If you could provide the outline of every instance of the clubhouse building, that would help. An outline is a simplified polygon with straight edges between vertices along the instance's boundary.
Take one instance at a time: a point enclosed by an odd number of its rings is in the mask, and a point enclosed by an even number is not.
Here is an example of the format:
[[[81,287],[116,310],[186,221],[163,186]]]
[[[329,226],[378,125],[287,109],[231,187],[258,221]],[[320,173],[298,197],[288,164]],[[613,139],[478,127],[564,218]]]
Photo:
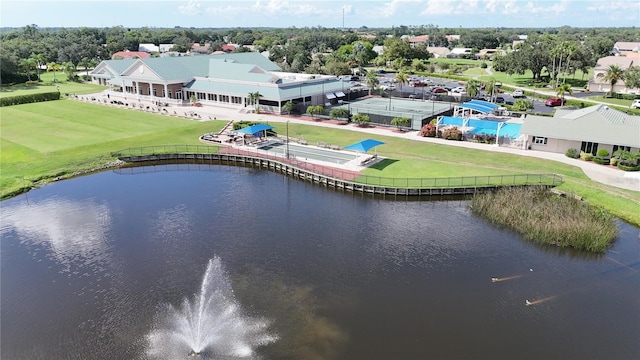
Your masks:
[[[101,62],[90,74],[93,83],[109,86],[111,92],[125,98],[179,105],[186,105],[195,102],[205,105],[210,105],[241,109],[245,108],[253,110],[254,106],[266,112],[282,113],[284,104],[289,101],[301,106],[338,104],[347,99],[349,85],[334,76],[282,72],[280,67],[259,53],[249,52],[228,54],[134,59],[106,60]],[[250,94],[260,93],[258,104],[253,103]]]

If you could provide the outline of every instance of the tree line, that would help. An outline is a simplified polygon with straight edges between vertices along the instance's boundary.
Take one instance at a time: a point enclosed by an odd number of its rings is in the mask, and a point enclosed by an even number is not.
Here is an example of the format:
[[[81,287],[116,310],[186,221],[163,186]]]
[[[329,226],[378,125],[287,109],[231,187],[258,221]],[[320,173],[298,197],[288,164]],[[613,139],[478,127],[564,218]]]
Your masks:
[[[157,28],[144,27],[133,29],[120,26],[103,28],[39,28],[36,24],[17,29],[4,29],[0,35],[0,76],[3,83],[38,80],[40,70],[63,71],[73,78],[77,68],[91,68],[102,60],[109,59],[113,53],[125,50],[137,51],[140,43],[173,44],[173,51],[187,52],[194,43],[211,44],[209,52],[220,50],[224,44],[230,43],[253,47],[259,52],[268,51],[271,60],[277,63],[286,71],[340,75],[351,73],[351,69],[371,64],[399,69],[409,67],[417,71],[425,71],[425,61],[431,57],[426,47],[432,46],[472,48],[474,52],[484,48],[500,48],[510,50],[505,57],[496,57],[494,65],[496,70],[520,74],[530,69],[537,81],[542,75],[542,70],[547,69],[553,81],[565,74],[593,67],[598,58],[608,55],[616,41],[640,41],[640,30],[633,28],[609,28],[583,29],[567,27],[543,29],[522,29],[506,28],[484,29],[448,29],[431,25],[385,28],[362,28],[348,31],[324,27],[302,28],[237,28],[233,29]],[[419,35],[429,35],[429,42],[415,46],[410,45],[406,38]],[[525,34],[527,39],[515,49],[511,44]],[[380,56],[372,49],[377,45],[384,46],[385,52]],[[244,46],[235,51],[249,51]],[[446,37],[456,33],[460,38]]]

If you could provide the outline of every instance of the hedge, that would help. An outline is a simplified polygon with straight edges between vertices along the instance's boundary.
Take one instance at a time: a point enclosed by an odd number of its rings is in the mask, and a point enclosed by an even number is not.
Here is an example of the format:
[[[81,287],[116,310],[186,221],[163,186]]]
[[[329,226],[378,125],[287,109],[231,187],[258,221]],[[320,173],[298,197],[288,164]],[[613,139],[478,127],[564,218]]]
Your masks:
[[[604,165],[608,165],[610,164],[610,160],[611,159],[607,158],[594,157],[592,161],[598,164]]]
[[[624,165],[620,163],[617,163],[617,167],[622,170],[625,171],[640,171],[640,163],[639,165],[631,166]]]
[[[1,98],[0,99],[0,106],[9,106],[30,103],[42,102],[46,101],[59,100],[61,93],[56,91],[57,92],[51,92],[31,94]]]

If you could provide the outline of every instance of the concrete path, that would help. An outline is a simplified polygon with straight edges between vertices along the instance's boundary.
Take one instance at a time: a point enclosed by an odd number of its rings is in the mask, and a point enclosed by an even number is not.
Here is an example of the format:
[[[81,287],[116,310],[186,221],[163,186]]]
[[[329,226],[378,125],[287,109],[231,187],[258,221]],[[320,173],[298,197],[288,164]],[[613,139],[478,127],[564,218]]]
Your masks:
[[[555,161],[579,167],[591,179],[598,182],[620,188],[636,191],[640,191],[640,172],[626,172],[618,169],[567,157],[563,154],[530,150],[524,150],[485,144],[463,141],[453,141],[437,138],[419,137],[417,131],[412,131],[401,133],[392,131],[392,129],[383,127],[367,128],[358,127],[353,124],[345,125],[334,124],[327,121],[312,121],[297,117],[266,114],[256,114],[251,112],[243,113],[234,108],[229,108],[206,106],[200,107],[178,106],[170,106],[168,113],[172,114],[175,109],[178,114],[188,112],[194,112],[201,115],[193,121],[209,121],[213,119],[241,121],[242,120],[282,123],[286,122],[346,130],[362,132],[371,135],[380,135],[403,138],[416,141],[420,141],[450,146],[454,146],[533,157]],[[107,95],[103,93],[89,95],[83,97],[94,97],[100,100]]]

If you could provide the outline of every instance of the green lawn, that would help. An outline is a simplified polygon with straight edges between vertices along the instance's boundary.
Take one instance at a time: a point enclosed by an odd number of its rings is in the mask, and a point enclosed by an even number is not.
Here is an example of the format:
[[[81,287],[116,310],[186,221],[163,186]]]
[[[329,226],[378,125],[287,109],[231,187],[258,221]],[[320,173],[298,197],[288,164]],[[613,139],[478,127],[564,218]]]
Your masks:
[[[113,161],[110,152],[131,147],[172,144],[199,144],[198,137],[204,133],[218,130],[224,126],[225,121],[198,122],[191,120],[67,100],[42,103],[28,104],[2,108],[0,133],[1,193],[3,198],[22,187],[23,175],[27,186],[38,180],[46,181],[55,177],[95,167]],[[640,225],[640,212],[637,205],[640,201],[640,193],[616,188],[592,181],[577,167],[540,159],[426,143],[391,137],[375,136],[386,143],[377,149],[379,155],[392,159],[386,167],[365,169],[363,175],[399,178],[421,178],[502,175],[521,173],[559,173],[566,181],[558,189],[577,194],[594,204],[603,206],[616,215],[636,225]],[[310,143],[323,142],[344,146],[363,139],[363,133],[346,129],[333,129],[301,124],[289,124],[290,136],[306,139]],[[285,134],[285,124],[272,123],[281,134]]]
[[[617,105],[623,107],[629,108],[632,102],[632,100],[619,99],[606,97],[604,96],[597,96],[593,95],[595,96],[589,96],[588,99],[596,101],[599,101],[609,103],[613,105]]]
[[[67,76],[63,73],[56,73],[57,82],[53,81],[54,77],[52,72],[46,73],[47,72],[41,74],[42,82],[36,85],[26,84],[19,84],[11,86],[4,86],[0,87],[0,98],[5,97],[16,96],[34,93],[51,92],[56,91],[59,86],[59,91],[63,94],[84,94],[100,92],[106,89],[106,87],[93,84],[91,84],[67,81]]]

